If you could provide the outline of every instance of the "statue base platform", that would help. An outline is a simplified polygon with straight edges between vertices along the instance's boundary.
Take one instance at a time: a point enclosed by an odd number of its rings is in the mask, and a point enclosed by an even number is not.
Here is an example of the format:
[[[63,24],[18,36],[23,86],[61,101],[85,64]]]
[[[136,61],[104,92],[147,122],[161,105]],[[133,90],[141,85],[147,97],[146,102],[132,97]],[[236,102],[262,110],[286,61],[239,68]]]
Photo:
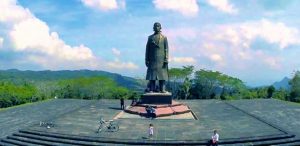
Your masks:
[[[139,103],[144,104],[172,104],[172,94],[169,92],[163,93],[159,93],[153,92],[155,93],[146,93],[141,96],[141,102]]]
[[[171,101],[172,104],[152,104],[138,103],[134,105],[132,105],[126,109],[124,111],[131,114],[134,114],[146,117],[149,117],[149,113],[147,113],[146,108],[146,107],[150,106],[154,108],[155,110],[155,117],[162,117],[176,115],[187,113],[191,112],[191,109],[186,105],[175,101]]]

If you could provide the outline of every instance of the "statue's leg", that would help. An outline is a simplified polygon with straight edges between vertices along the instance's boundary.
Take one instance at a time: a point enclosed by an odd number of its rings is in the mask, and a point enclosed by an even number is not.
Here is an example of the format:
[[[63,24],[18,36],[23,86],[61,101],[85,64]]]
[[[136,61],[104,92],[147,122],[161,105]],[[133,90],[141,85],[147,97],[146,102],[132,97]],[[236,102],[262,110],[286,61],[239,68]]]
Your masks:
[[[150,83],[150,92],[154,92],[155,90],[155,80],[151,80],[149,81]]]
[[[145,92],[150,92],[150,81],[148,81],[147,85],[147,89],[146,87]]]
[[[165,93],[166,92],[165,89],[165,80],[159,80],[159,86],[160,92]]]

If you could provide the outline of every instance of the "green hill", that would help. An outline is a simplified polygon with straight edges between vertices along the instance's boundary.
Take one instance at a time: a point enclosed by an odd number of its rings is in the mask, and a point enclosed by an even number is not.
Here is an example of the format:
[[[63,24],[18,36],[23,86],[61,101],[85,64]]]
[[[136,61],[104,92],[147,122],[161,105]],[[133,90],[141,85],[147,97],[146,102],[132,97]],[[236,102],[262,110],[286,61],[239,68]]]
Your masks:
[[[0,81],[11,81],[16,83],[21,82],[27,81],[32,83],[36,83],[46,81],[54,81],[66,79],[73,79],[75,78],[86,77],[103,76],[111,78],[118,83],[118,85],[134,90],[141,90],[142,88],[138,81],[139,80],[137,80],[133,78],[120,75],[121,74],[112,73],[104,71],[81,70],[70,70],[52,71],[48,70],[40,71],[31,71],[29,70],[23,71],[15,69],[10,69],[8,70],[0,70]]]

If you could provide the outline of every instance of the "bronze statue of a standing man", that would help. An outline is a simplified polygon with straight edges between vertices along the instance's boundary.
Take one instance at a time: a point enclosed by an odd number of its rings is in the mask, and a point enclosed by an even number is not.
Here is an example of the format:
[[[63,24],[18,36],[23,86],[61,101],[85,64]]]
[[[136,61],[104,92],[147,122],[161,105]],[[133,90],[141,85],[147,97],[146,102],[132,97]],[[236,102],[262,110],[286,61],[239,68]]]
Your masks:
[[[165,93],[166,92],[165,87],[165,81],[168,80],[168,46],[167,37],[163,36],[161,33],[161,24],[157,22],[155,22],[153,27],[154,33],[148,37],[148,40],[146,45],[146,49],[145,62],[147,67],[147,71],[146,80],[149,80],[149,87],[148,87],[150,92],[155,92],[156,82],[157,80],[159,84],[159,91],[163,93]]]

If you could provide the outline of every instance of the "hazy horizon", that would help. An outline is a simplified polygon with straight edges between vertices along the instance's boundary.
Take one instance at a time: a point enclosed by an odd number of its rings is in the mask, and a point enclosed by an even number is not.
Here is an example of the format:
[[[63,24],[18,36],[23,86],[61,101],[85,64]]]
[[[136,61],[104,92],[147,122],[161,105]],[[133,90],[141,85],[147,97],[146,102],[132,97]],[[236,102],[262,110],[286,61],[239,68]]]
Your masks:
[[[26,69],[24,70],[12,68],[10,69],[0,69],[0,71],[9,71],[13,70],[24,71],[37,71],[35,72],[42,71],[80,71],[84,70],[93,71],[102,71],[112,73],[120,74],[120,75],[129,77],[137,79],[145,79],[146,81],[145,77],[140,76],[136,77],[138,76],[129,76],[125,75],[115,72],[111,72],[103,70],[97,70],[83,69],[67,70],[26,70]],[[245,82],[245,83],[248,87],[253,88],[258,87],[269,86],[275,83],[275,82],[279,82],[286,78],[290,79],[292,79],[286,76],[285,75],[282,79],[275,81],[269,84],[261,85],[250,85]]]

